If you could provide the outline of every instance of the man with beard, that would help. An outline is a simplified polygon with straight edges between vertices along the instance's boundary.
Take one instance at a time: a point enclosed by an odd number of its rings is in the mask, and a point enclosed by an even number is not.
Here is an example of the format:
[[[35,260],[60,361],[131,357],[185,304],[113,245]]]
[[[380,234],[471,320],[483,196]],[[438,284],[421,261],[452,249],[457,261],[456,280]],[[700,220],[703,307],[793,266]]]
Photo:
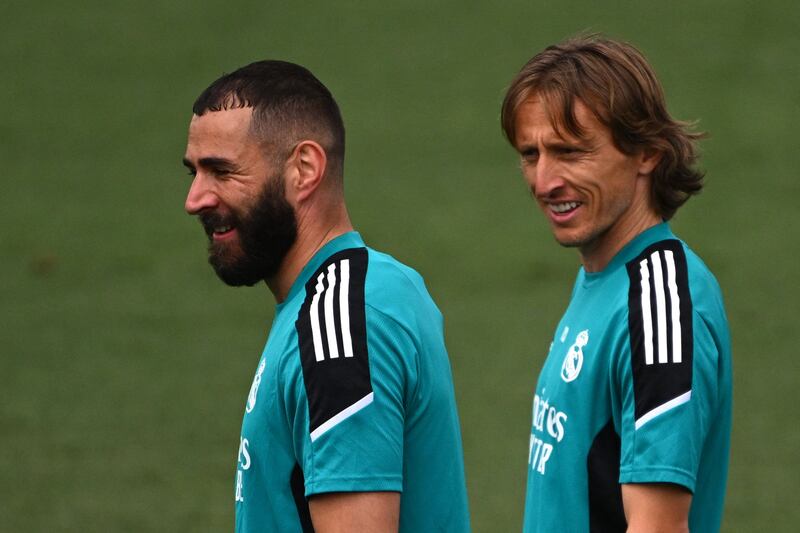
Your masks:
[[[719,531],[725,492],[731,423],[731,346],[720,289],[713,275],[694,252],[671,232],[667,221],[702,185],[703,174],[695,169],[697,134],[668,115],[661,87],[644,57],[630,44],[589,36],[549,46],[525,64],[508,89],[502,108],[502,126],[507,138],[520,155],[522,173],[559,244],[577,248],[582,262],[567,310],[558,325],[535,389],[529,451],[524,532],[570,531],[639,532]]]
[[[194,103],[184,163],[194,177],[186,201],[186,212],[199,217],[209,239],[209,262],[227,285],[251,285],[264,280],[277,301],[276,314],[245,405],[235,483],[236,531],[371,531],[467,531],[469,527],[460,433],[450,368],[443,338],[443,321],[419,274],[388,256],[366,247],[350,223],[343,195],[344,130],[338,106],[325,86],[303,67],[280,61],[260,61],[216,80]]]

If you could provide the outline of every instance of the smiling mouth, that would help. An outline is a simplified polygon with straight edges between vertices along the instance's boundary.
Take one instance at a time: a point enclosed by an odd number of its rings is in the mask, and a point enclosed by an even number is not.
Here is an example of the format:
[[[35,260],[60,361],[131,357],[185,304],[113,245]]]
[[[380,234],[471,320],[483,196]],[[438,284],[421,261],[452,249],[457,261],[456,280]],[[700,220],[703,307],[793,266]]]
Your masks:
[[[230,225],[225,225],[221,226],[217,226],[212,229],[212,233],[215,235],[219,235],[224,234],[232,230],[234,226]]]
[[[209,240],[214,241],[225,238],[233,234],[238,226],[236,217],[230,214],[225,214],[217,212],[205,212],[200,214],[198,218]]]
[[[226,237],[234,231],[236,226],[232,223],[225,224],[215,223],[203,223],[203,226],[208,239],[213,241],[219,239]]]
[[[581,202],[571,201],[572,202],[552,203],[547,205],[550,211],[556,214],[563,214],[568,213],[578,208],[582,204]]]

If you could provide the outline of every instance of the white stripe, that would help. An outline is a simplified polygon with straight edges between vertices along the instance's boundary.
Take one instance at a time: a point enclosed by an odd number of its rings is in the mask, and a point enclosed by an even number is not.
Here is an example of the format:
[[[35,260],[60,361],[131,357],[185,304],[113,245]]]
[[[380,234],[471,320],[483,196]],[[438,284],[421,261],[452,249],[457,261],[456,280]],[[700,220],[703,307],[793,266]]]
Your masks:
[[[653,335],[650,296],[649,271],[646,258],[640,262],[641,288],[641,305],[642,315],[645,356],[645,364],[650,365],[654,364],[653,351]]]
[[[666,304],[664,288],[664,283],[660,257],[658,251],[651,253],[651,259],[653,267],[653,282],[655,290],[657,314],[658,338],[658,363],[668,363],[667,323]]]
[[[339,300],[340,308],[340,316],[343,345],[344,357],[353,357],[353,350],[350,330],[349,313],[349,259],[345,259],[341,261],[341,271],[340,296]]]
[[[639,429],[649,421],[666,412],[689,401],[691,397],[691,390],[667,402],[643,415],[635,423],[635,430]]]
[[[374,393],[371,392],[350,406],[346,408],[325,422],[309,434],[312,442],[313,442],[323,434],[331,429],[351,416],[355,414],[373,402],[374,397]]]
[[[326,289],[324,305],[325,313],[325,321],[329,352],[330,359],[334,359],[339,357],[336,335],[336,329],[333,305],[334,292],[336,281],[335,269],[337,265],[331,264],[328,268],[328,288]]]
[[[671,309],[672,335],[672,351],[673,355],[672,360],[673,363],[682,363],[682,341],[681,328],[680,305],[680,299],[676,282],[676,271],[673,252],[668,249],[665,253],[667,272],[668,286],[670,291]]]
[[[324,352],[322,342],[319,322],[318,305],[321,293],[324,288],[323,281],[324,277],[324,273],[321,273],[318,277],[316,287],[315,285],[316,292],[312,299],[312,301],[309,312],[311,324],[313,341],[316,361],[322,361],[324,358]]]

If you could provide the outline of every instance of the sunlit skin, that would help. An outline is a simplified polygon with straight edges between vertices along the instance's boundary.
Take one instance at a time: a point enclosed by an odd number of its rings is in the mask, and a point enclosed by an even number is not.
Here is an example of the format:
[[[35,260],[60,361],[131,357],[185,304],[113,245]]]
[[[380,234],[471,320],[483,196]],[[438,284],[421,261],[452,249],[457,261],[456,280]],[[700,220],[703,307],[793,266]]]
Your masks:
[[[190,123],[184,163],[194,177],[184,205],[188,214],[197,215],[205,211],[215,211],[221,214],[247,211],[270,176],[280,175],[284,179],[286,199],[294,209],[297,219],[297,239],[284,258],[276,275],[265,281],[278,302],[282,302],[302,268],[321,247],[334,238],[352,230],[340,185],[329,179],[326,174],[327,157],[320,144],[312,140],[301,140],[294,142],[288,154],[266,153],[269,148],[252,135],[250,128],[252,108],[241,108],[206,113],[201,116],[194,115]],[[227,231],[216,232],[211,236],[215,243],[240,248],[236,228]],[[276,155],[285,162],[274,161]]]
[[[313,496],[309,501],[309,507],[315,531],[323,533],[344,533],[359,532],[382,533],[394,533],[398,532],[400,503],[401,495],[397,492],[355,492],[353,493],[330,493]]]
[[[585,270],[595,272],[604,269],[617,252],[638,234],[662,221],[649,202],[650,174],[659,161],[660,153],[643,151],[627,156],[614,146],[610,131],[600,123],[582,102],[576,100],[575,115],[584,132],[584,138],[576,138],[563,131],[561,136],[551,123],[543,102],[534,96],[524,102],[517,111],[515,123],[516,131],[515,146],[520,154],[522,172],[533,196],[548,220],[556,240],[563,246],[578,247]]]
[[[627,533],[689,533],[688,517],[692,499],[692,494],[686,489],[677,485],[666,483],[654,483],[650,484],[622,484],[622,492],[623,506],[628,525]]]

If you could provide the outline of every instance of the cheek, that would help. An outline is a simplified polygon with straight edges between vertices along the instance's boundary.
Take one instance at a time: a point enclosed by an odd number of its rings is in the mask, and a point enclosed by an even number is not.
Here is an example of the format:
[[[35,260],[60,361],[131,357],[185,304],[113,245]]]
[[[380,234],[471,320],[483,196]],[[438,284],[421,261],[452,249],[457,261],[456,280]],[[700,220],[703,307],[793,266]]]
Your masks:
[[[535,184],[535,179],[536,173],[535,169],[530,166],[522,166],[522,175],[525,182],[529,187],[532,190]]]

